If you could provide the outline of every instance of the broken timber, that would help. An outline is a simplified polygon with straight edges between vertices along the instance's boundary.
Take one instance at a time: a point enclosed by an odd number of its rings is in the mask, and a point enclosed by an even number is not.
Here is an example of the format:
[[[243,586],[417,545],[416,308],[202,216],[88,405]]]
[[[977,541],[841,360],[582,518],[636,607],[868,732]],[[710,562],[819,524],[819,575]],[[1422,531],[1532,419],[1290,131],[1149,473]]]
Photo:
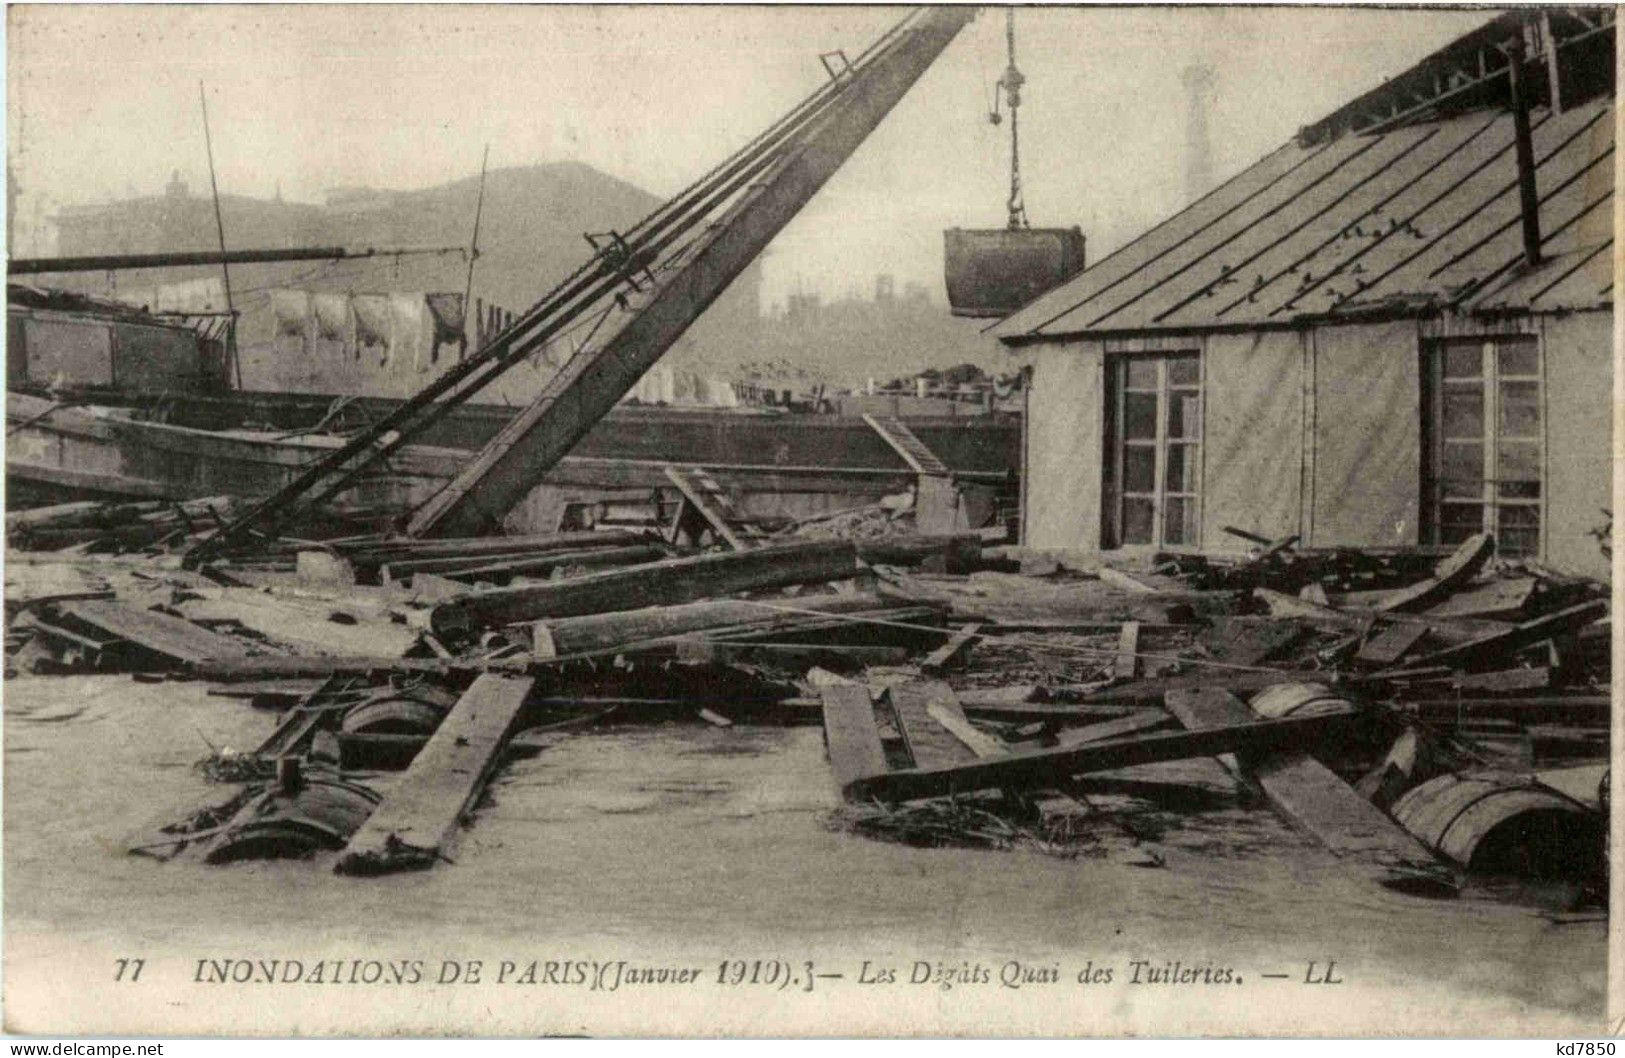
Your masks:
[[[742,551],[706,554],[614,569],[547,583],[473,592],[435,606],[431,612],[431,629],[443,638],[463,637],[483,628],[535,620],[689,602],[706,597],[752,590],[851,578],[857,571],[856,553],[848,542],[833,540],[778,545]]]
[[[1390,880],[1403,884],[1447,885],[1437,860],[1411,836],[1319,762],[1301,750],[1288,746],[1273,754],[1247,756],[1244,770],[1256,781],[1275,808],[1293,824],[1313,835],[1334,854],[1364,861],[1384,872],[1398,872]],[[1222,690],[1197,689],[1169,692],[1166,706],[1190,730],[1217,730],[1253,719],[1255,715],[1240,699]]]
[[[894,685],[889,692],[890,702],[911,757],[917,768],[950,768],[976,759],[978,755],[930,714],[933,709],[963,718],[963,714],[951,688],[939,681],[921,681]]]
[[[903,801],[956,794],[991,788],[1053,786],[1058,780],[1073,775],[1152,763],[1240,751],[1261,752],[1295,746],[1318,739],[1346,723],[1352,712],[1234,724],[1202,731],[1144,735],[1090,743],[1075,747],[1023,752],[952,767],[918,768],[850,780],[842,785],[848,800]]]
[[[534,681],[484,675],[472,684],[415,757],[399,784],[349,840],[334,869],[344,874],[372,874],[430,866],[438,859],[449,859],[449,850],[464,817],[472,807],[500,758],[498,754]]]
[[[885,772],[886,764],[868,689],[861,684],[843,683],[825,687],[822,691],[822,709],[826,743],[832,771],[843,792],[854,783]]]
[[[210,631],[188,620],[153,610],[143,609],[115,599],[79,599],[60,602],[51,607],[51,612],[59,616],[66,616],[169,659],[194,667],[213,660],[247,657],[248,649],[238,641]]]
[[[1517,650],[1578,630],[1607,615],[1610,606],[1606,600],[1596,599],[1545,615],[1472,640],[1412,659],[1412,663],[1417,669],[1440,666],[1465,667],[1481,663],[1491,659],[1504,659]]]

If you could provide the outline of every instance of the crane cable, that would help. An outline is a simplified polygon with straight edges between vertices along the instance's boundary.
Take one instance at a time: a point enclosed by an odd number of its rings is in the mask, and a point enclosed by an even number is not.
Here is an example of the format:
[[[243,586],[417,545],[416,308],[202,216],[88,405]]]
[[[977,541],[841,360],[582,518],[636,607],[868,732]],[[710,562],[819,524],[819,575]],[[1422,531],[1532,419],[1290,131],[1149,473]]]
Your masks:
[[[1011,144],[1011,174],[1010,193],[1007,202],[1008,226],[1012,231],[1030,227],[1026,213],[1020,171],[1019,134],[1018,112],[1021,101],[1021,89],[1026,79],[1016,66],[1015,45],[1014,7],[1007,8],[1006,34],[1008,57],[1008,66],[999,84],[1003,89],[1010,112]]]

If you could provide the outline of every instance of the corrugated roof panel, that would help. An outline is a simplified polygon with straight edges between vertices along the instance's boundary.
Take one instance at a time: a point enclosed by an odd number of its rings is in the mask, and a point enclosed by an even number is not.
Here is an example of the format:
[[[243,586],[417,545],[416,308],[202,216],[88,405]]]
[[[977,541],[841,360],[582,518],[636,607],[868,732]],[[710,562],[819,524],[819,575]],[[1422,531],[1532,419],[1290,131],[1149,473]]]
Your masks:
[[[1506,311],[1528,307],[1543,311],[1593,307],[1598,303],[1598,290],[1606,288],[1610,298],[1613,279],[1613,239],[1609,237],[1600,243],[1551,254],[1534,270],[1515,273],[1513,277],[1473,299],[1469,307],[1476,311]]]
[[[1191,266],[1186,272],[1134,303],[1127,316],[1099,317],[1099,326],[1119,326],[1124,317],[1140,325],[1165,326],[1164,315],[1193,300],[1210,285],[1232,277],[1235,281],[1220,288],[1230,292],[1245,290],[1265,278],[1256,265],[1257,256],[1284,240],[1340,228],[1347,198],[1400,169],[1438,135],[1437,127],[1403,129],[1374,139],[1371,149],[1351,158],[1323,181],[1309,188],[1266,220],[1246,227]],[[1203,316],[1211,317],[1214,309],[1206,307]]]
[[[1320,148],[1284,147],[1216,193],[1002,322],[994,331],[1001,337],[1242,326],[1361,311],[1380,305],[1441,303],[1460,293],[1493,290],[1484,307],[1548,306],[1557,298],[1569,307],[1603,304],[1589,264],[1548,291],[1536,283],[1505,284],[1501,277],[1515,274],[1522,243],[1511,115],[1480,112],[1443,122],[1411,126],[1378,137],[1348,136]],[[1544,251],[1557,260],[1611,237],[1613,100],[1602,100],[1551,117],[1538,110],[1533,116]]]
[[[1350,183],[1332,209],[1296,231],[1276,233],[1238,269],[1263,280],[1262,286],[1244,282],[1199,289],[1187,296],[1186,303],[1156,321],[1170,327],[1210,318],[1229,323],[1267,319],[1272,311],[1294,302],[1304,291],[1309,291],[1386,228],[1398,200],[1488,133],[1490,122],[1481,114],[1474,119],[1448,122],[1366,181]]]
[[[1142,311],[1124,312],[1170,284],[1187,284],[1190,268],[1225,248],[1254,226],[1271,222],[1315,190],[1335,181],[1347,165],[1377,149],[1379,159],[1395,148],[1391,144],[1384,148],[1384,138],[1354,138],[1333,143],[1268,187],[1266,191],[1222,217],[1218,222],[1193,234],[1127,282],[1114,289],[1081,300],[1043,327],[1044,332],[1093,329],[1104,326],[1110,329],[1141,328],[1150,319]],[[1100,321],[1114,316],[1108,325]]]
[[[1459,204],[1448,214],[1437,210],[1433,223],[1439,232],[1404,262],[1377,277],[1372,293],[1454,290],[1494,269],[1521,245],[1520,210],[1515,158],[1489,172],[1496,186]],[[1561,218],[1571,215],[1575,210],[1562,210],[1558,197],[1594,172],[1610,169],[1605,160],[1612,146],[1610,133],[1604,152],[1594,157],[1587,145],[1599,123],[1584,125],[1557,141],[1558,135],[1567,130],[1566,114],[1541,129],[1550,135],[1536,137],[1537,185],[1544,214],[1556,207]],[[1503,246],[1512,246],[1512,251],[1500,252]]]

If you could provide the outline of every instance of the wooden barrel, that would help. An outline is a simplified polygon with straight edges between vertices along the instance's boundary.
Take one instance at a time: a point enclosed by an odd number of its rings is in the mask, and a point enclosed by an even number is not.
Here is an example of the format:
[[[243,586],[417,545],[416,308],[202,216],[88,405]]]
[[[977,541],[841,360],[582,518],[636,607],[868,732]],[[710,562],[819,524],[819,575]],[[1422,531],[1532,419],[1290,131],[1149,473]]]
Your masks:
[[[1270,719],[1283,719],[1289,717],[1306,717],[1346,712],[1354,708],[1352,703],[1323,684],[1313,683],[1284,683],[1268,687],[1253,698],[1249,706],[1259,717]]]
[[[1079,227],[1049,228],[976,230],[955,228],[945,231],[945,263],[946,283],[951,311],[954,316],[999,318],[1007,315],[1081,271],[1085,264],[1085,239]]]
[[[1588,878],[1601,867],[1603,858],[1605,817],[1548,788],[1497,780],[1464,778],[1446,773],[1416,787],[1395,801],[1391,813],[1394,819],[1425,844],[1459,865],[1477,872],[1534,877]]]
[[[379,803],[382,797],[370,788],[329,778],[311,778],[307,773],[294,796],[283,796],[271,791],[263,800],[255,818],[227,834],[207,854],[206,863],[218,864],[250,859],[304,858],[320,850],[341,849]]]

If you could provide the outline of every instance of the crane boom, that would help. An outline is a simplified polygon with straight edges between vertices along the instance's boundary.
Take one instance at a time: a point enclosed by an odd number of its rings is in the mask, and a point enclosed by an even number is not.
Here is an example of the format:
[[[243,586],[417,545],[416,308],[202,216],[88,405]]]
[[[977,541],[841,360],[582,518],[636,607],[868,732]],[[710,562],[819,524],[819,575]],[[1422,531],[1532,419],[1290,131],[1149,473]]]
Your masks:
[[[590,259],[475,353],[453,365],[413,396],[334,451],[306,465],[292,481],[189,551],[189,566],[285,524],[300,512],[327,500],[522,360],[589,327],[572,356],[537,397],[450,482],[414,513],[406,529],[414,537],[480,533],[496,529],[505,515],[636,382],[835,172],[975,14],[974,7],[916,8],[853,61],[838,52],[821,56],[831,79],[740,150],[630,229],[587,236],[595,251]]]
[[[654,280],[589,347],[579,350],[532,404],[515,417],[447,486],[416,511],[405,531],[412,536],[465,536],[493,530],[525,494],[612,408],[738,274],[744,270],[849,157],[975,14],[971,7],[930,8],[867,65],[836,72],[853,80],[837,101],[806,131],[693,243],[679,249],[667,272],[654,265],[647,274]]]

